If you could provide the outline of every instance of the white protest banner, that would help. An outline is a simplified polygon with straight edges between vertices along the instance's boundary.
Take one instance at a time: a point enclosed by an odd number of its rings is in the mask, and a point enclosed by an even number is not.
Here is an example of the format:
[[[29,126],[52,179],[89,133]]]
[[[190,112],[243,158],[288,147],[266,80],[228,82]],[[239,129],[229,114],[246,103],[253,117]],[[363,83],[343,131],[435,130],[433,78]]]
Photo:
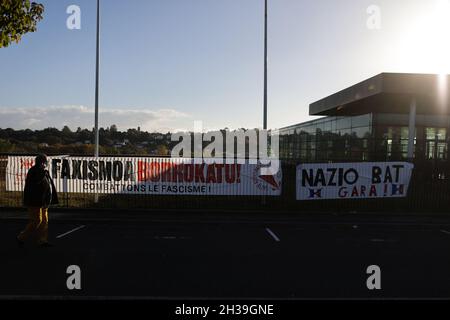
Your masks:
[[[405,197],[407,193],[408,188],[413,167],[413,164],[406,162],[358,162],[360,163],[306,164],[297,165],[296,182],[296,200],[346,199],[379,198]]]
[[[272,175],[261,175],[261,165],[245,163],[223,164],[206,159],[200,162],[194,159],[180,158],[117,157],[85,157],[53,156],[49,158],[49,171],[58,192],[114,194],[159,194],[182,195],[258,195],[277,196],[281,194],[282,175],[281,166],[277,173]],[[26,175],[29,169],[34,163],[34,157],[24,156],[9,156],[6,173],[6,181],[7,191],[23,191]]]

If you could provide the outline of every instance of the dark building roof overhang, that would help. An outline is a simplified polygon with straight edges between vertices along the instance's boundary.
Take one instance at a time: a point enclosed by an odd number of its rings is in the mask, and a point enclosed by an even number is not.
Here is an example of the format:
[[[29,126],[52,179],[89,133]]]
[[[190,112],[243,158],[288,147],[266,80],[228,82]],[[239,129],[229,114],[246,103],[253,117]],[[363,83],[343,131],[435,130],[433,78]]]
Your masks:
[[[417,113],[426,114],[450,114],[449,101],[445,99],[445,94],[450,92],[450,80],[448,75],[441,76],[434,74],[411,74],[389,73],[382,73],[320,100],[310,104],[309,114],[314,115],[345,116],[369,113],[408,113],[412,98],[415,98],[417,102]]]

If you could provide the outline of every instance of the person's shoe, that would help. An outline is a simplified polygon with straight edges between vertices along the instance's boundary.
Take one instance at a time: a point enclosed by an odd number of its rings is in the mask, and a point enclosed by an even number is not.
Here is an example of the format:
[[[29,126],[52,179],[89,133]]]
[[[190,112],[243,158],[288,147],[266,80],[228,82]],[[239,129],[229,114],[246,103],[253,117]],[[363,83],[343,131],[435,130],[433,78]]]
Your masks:
[[[19,248],[23,248],[24,246],[25,242],[21,240],[17,237],[16,236],[16,241]]]
[[[40,243],[39,246],[40,247],[53,247],[54,245],[48,242],[42,242],[44,243]]]

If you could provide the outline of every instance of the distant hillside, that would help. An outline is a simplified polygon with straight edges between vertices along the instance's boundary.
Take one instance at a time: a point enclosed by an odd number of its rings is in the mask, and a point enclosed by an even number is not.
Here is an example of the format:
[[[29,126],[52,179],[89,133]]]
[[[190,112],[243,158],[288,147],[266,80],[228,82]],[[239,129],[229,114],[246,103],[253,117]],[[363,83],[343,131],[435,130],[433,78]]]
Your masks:
[[[54,128],[49,128],[41,130],[15,130],[10,128],[4,129],[0,128],[0,152],[5,153],[36,153],[40,152],[52,154],[81,154],[92,155],[94,152],[94,130],[83,129],[79,128],[73,132],[67,125],[61,130]],[[126,131],[119,131],[114,124],[110,128],[99,128],[100,148],[100,154],[117,154],[164,155],[168,155],[171,146],[170,133],[151,133],[137,129],[129,129]]]

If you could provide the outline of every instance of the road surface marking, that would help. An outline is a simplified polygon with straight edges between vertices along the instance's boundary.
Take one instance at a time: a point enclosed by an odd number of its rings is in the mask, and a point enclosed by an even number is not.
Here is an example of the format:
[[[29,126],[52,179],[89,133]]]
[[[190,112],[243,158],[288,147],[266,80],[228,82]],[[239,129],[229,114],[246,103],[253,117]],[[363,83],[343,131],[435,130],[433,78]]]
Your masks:
[[[59,239],[57,238],[61,238],[69,234],[81,229],[85,227],[85,225],[82,225],[78,227],[67,232],[57,236],[56,238]]]
[[[266,228],[266,231],[273,237],[276,242],[280,242],[280,240],[272,230],[268,228]]]
[[[154,236],[154,239],[160,239],[171,240],[175,240],[178,238],[175,236]]]
[[[446,230],[441,229],[440,231],[443,233],[448,234],[450,235],[450,232]]]
[[[386,240],[382,239],[371,239],[371,242],[383,242]]]

